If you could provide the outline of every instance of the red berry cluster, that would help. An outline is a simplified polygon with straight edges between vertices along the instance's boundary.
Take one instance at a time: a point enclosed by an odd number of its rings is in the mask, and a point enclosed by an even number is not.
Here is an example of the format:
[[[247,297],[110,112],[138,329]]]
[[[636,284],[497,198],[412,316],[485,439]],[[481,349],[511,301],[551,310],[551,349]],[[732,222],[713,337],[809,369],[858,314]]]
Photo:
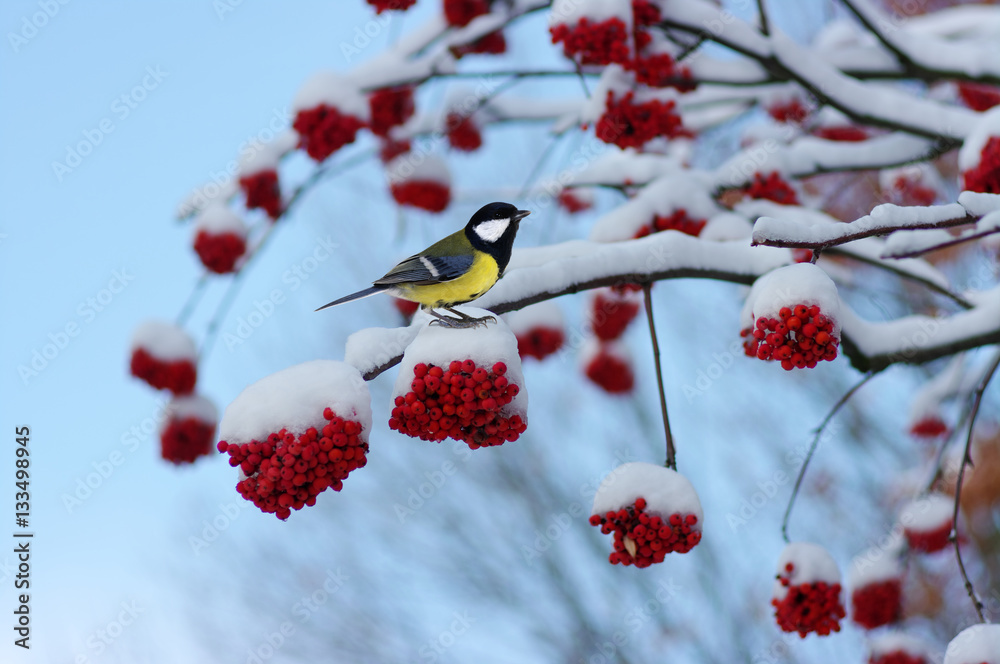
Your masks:
[[[692,135],[682,125],[681,117],[674,112],[675,104],[672,100],[664,101],[656,99],[637,104],[633,103],[634,93],[630,90],[620,100],[615,101],[613,91],[607,93],[606,108],[596,126],[596,134],[599,139],[607,143],[612,143],[623,149],[628,147],[639,148],[654,138],[662,136],[672,138]]]
[[[755,172],[753,181],[745,190],[746,195],[753,199],[767,199],[783,205],[798,205],[799,201],[795,190],[784,180],[778,172],[774,171],[765,176],[759,172]]]
[[[582,199],[571,189],[562,189],[557,197],[557,204],[571,214],[576,214],[587,210],[592,207],[592,201]]]
[[[391,191],[393,198],[401,205],[406,205],[437,213],[442,212],[450,202],[450,187],[435,181],[410,180],[410,181],[392,184]]]
[[[602,345],[598,353],[591,358],[585,369],[586,376],[593,382],[610,394],[621,394],[631,392],[634,386],[634,374],[630,365],[626,360],[613,353],[609,352],[607,348]]]
[[[576,61],[582,65],[607,65],[613,63],[623,64],[628,62],[630,54],[626,24],[619,18],[615,17],[597,22],[592,22],[584,16],[573,26],[558,24],[550,28],[553,44],[563,43],[563,51],[565,56]]]
[[[673,87],[682,92],[688,92],[696,89],[697,85],[694,81],[690,70],[686,67],[677,67],[673,57],[666,53],[661,53],[637,58],[630,64],[630,69],[635,72],[637,82],[656,88]]]
[[[419,303],[399,298],[393,298],[393,303],[395,307],[404,318],[408,320],[413,316],[420,307]]]
[[[189,417],[181,419],[171,419],[161,433],[160,437],[162,458],[176,464],[194,462],[198,457],[210,454],[215,432],[215,426],[193,417]]]
[[[791,307],[781,307],[778,318],[758,317],[754,330],[746,329],[740,333],[744,338],[745,355],[767,361],[772,360],[780,361],[783,369],[788,370],[795,368],[813,368],[822,360],[831,361],[837,357],[839,341],[834,335],[834,323],[822,314],[819,306],[800,304]]]
[[[489,2],[486,0],[444,0],[443,7],[445,17],[448,24],[454,27],[463,27],[467,25],[475,18],[481,15],[489,13]]]
[[[963,173],[964,183],[964,189],[971,191],[985,193],[1000,194],[1000,137],[991,136],[981,152],[980,163],[974,168]]]
[[[382,88],[371,93],[368,98],[370,113],[369,127],[374,134],[381,137],[386,137],[390,129],[403,124],[414,114],[415,110],[413,86],[401,86],[390,88]]]
[[[516,441],[526,429],[526,423],[519,415],[503,416],[500,411],[513,400],[521,388],[506,378],[507,365],[502,362],[495,363],[490,372],[470,359],[463,361],[452,361],[447,369],[432,364],[418,363],[413,370],[415,377],[407,394],[396,397],[389,424],[390,428],[422,440],[441,441],[449,437],[466,443],[472,449]]]
[[[786,632],[798,632],[803,639],[810,631],[822,636],[840,631],[840,619],[844,618],[846,613],[840,602],[841,585],[839,583],[829,584],[824,582],[804,583],[794,586],[789,585],[791,574],[794,570],[794,564],[790,562],[785,565],[786,575],[778,575],[779,582],[788,590],[783,599],[772,598],[771,602],[775,609],[775,616],[779,627]]]
[[[982,112],[994,107],[1000,105],[1000,88],[980,83],[962,81],[958,83],[957,87],[959,96],[966,105],[973,110]]]
[[[471,118],[458,113],[453,112],[448,114],[446,121],[447,134],[450,146],[455,149],[468,152],[476,151],[482,144],[482,136],[479,127]]]
[[[355,140],[357,132],[364,127],[364,123],[356,117],[342,113],[336,108],[324,103],[312,108],[299,111],[293,123],[293,127],[300,137],[298,146],[304,149],[315,161],[322,161],[339,149]]]
[[[380,15],[383,11],[394,10],[405,11],[416,3],[416,0],[367,0],[368,4],[372,5],[376,9],[376,13]]]
[[[776,122],[801,124],[809,115],[809,111],[798,98],[793,98],[788,101],[777,103],[767,107],[768,113]]]
[[[638,497],[633,504],[614,511],[609,511],[603,516],[596,514],[590,517],[591,526],[600,526],[602,534],[614,533],[614,550],[609,556],[609,563],[627,566],[633,564],[638,568],[644,568],[663,561],[667,553],[687,553],[701,541],[702,532],[694,529],[698,521],[696,515],[675,513],[665,520],[657,515],[644,512],[647,506],[645,498]]]
[[[674,230],[696,237],[700,234],[707,223],[707,219],[691,219],[684,208],[679,208],[667,216],[655,216],[651,225],[648,224],[639,229],[634,237],[638,239],[659,231]]]
[[[236,485],[239,493],[266,513],[274,513],[279,519],[286,520],[293,509],[298,510],[315,504],[316,496],[331,486],[336,492],[342,489],[343,481],[352,470],[366,466],[368,443],[361,439],[362,426],[357,422],[339,417],[328,407],[322,415],[328,422],[319,430],[312,427],[297,436],[285,429],[271,434],[262,442],[256,440],[238,445],[220,441],[218,451],[230,454],[230,466],[239,466],[246,478]]]
[[[892,624],[900,619],[902,607],[901,600],[901,582],[898,578],[869,584],[853,590],[851,598],[852,610],[852,620],[866,629],[870,630],[885,625]]]
[[[196,381],[196,368],[193,362],[187,359],[172,361],[163,361],[155,357],[143,348],[136,348],[133,352],[130,363],[130,370],[132,375],[146,382],[156,389],[167,389],[176,395],[184,395],[189,394],[193,391]]]
[[[868,664],[930,664],[924,657],[912,655],[901,650],[891,651],[877,656],[873,655],[869,658]]]
[[[535,327],[522,334],[516,335],[518,346],[518,351],[521,358],[532,357],[541,360],[559,350],[564,342],[564,335],[561,329],[550,327]]]
[[[950,536],[953,526],[952,519],[949,519],[933,530],[927,531],[919,531],[908,528],[904,528],[904,532],[909,546],[912,550],[919,551],[926,553],[932,553],[940,551],[946,548],[950,542]]]
[[[889,193],[891,199],[894,203],[905,206],[930,206],[937,200],[938,194],[933,188],[921,186],[918,180],[904,176],[899,176],[894,181],[891,189]]]
[[[282,211],[281,193],[277,172],[273,169],[266,169],[245,177],[240,177],[239,184],[246,197],[246,208],[251,209],[263,209],[271,219],[277,219]]]
[[[831,141],[850,142],[860,142],[868,139],[868,135],[865,129],[857,126],[846,125],[844,126],[833,126],[817,128],[812,133],[817,137]]]
[[[604,341],[609,341],[619,338],[633,319],[637,316],[639,309],[639,302],[633,298],[622,295],[615,295],[613,291],[599,291],[592,300],[593,305],[592,310],[591,327],[596,337]]]
[[[383,164],[387,164],[397,157],[410,151],[412,147],[410,141],[398,141],[389,139],[381,142],[379,156]]]
[[[485,35],[474,41],[466,44],[449,47],[454,58],[459,59],[465,55],[470,54],[502,54],[506,52],[507,46],[503,32],[500,30],[496,30]]]
[[[910,435],[919,438],[936,438],[949,432],[948,426],[941,418],[935,415],[928,415],[923,417],[910,427]]]
[[[229,232],[214,234],[206,230],[200,230],[195,237],[194,249],[206,269],[217,274],[226,274],[234,271],[236,262],[245,253],[246,245],[244,238],[235,233]]]

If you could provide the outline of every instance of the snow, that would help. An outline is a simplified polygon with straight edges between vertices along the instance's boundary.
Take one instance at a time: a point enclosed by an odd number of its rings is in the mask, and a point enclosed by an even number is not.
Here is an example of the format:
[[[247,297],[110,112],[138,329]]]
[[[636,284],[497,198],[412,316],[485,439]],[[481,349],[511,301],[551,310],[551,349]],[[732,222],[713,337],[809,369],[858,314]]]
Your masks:
[[[564,24],[571,26],[575,25],[580,19],[585,18],[592,23],[618,17],[626,24],[626,34],[630,34],[632,30],[632,9],[630,0],[554,0],[549,15],[549,26]]]
[[[408,394],[414,377],[413,368],[418,363],[432,364],[447,368],[451,361],[471,359],[478,365],[491,372],[494,363],[503,362],[507,367],[506,376],[510,382],[518,385],[520,390],[511,403],[502,409],[505,415],[517,414],[526,419],[528,406],[528,394],[521,367],[516,338],[506,323],[499,316],[496,323],[489,323],[485,327],[454,329],[428,324],[434,319],[421,309],[414,317],[413,326],[417,327],[417,335],[404,351],[392,397]],[[490,311],[468,306],[453,307],[471,317],[491,316]]]
[[[293,113],[313,108],[321,104],[326,104],[337,108],[341,113],[351,115],[366,122],[370,119],[370,109],[367,99],[353,79],[332,71],[324,70],[315,73],[309,77],[296,94],[292,103]]]
[[[581,373],[586,373],[586,368],[597,355],[602,354],[616,358],[629,366],[634,365],[630,346],[620,339],[612,340],[601,340],[593,336],[588,336],[579,347],[577,354],[577,360],[579,364]]]
[[[420,318],[422,312],[418,312],[408,327],[390,328],[367,328],[354,333],[348,337],[345,348],[345,362],[353,366],[363,375],[367,375],[397,357],[401,356],[406,347],[411,343],[426,321]]]
[[[873,658],[896,652],[901,652],[916,658],[921,657],[930,659],[931,651],[930,646],[919,639],[910,635],[899,632],[887,632],[874,637],[869,642],[869,649]]]
[[[875,264],[884,265],[894,271],[921,279],[945,289],[949,289],[950,285],[947,277],[937,268],[923,259],[917,258],[906,258],[887,260],[883,257],[886,245],[885,241],[873,237],[856,240],[836,247],[835,251],[854,258]]]
[[[584,166],[568,183],[576,186],[590,184],[642,185],[666,175],[675,175],[681,171],[681,165],[676,159],[653,153],[636,153],[632,147],[624,150],[610,145],[606,150]]]
[[[781,308],[803,304],[807,306],[818,305],[822,314],[833,322],[835,337],[841,329],[840,318],[840,299],[835,285],[828,275],[819,266],[809,263],[800,263],[779,268],[765,275],[756,281],[748,294],[741,316],[740,323],[741,329],[751,328],[759,317],[778,318]]]
[[[703,526],[703,513],[701,503],[691,482],[681,474],[666,467],[645,462],[627,462],[613,469],[602,481],[594,497],[592,514],[601,515],[634,504],[637,497],[645,498],[647,505],[645,512],[659,516],[666,521],[675,512],[684,515],[693,514],[698,520],[693,530],[701,530]]]
[[[969,215],[979,217],[1000,209],[1000,194],[994,194],[966,191],[962,191],[958,197],[958,203],[964,207]]]
[[[564,316],[561,308],[556,302],[550,300],[531,305],[506,316],[505,320],[513,333],[517,335],[525,334],[535,329],[544,328],[562,330],[565,325]]]
[[[139,348],[143,349],[159,360],[166,361],[189,360],[193,362],[197,361],[197,350],[193,339],[180,327],[168,322],[159,320],[148,320],[139,325],[133,334],[131,347],[133,351]]]
[[[728,212],[723,212],[710,218],[700,234],[700,239],[708,241],[735,241],[748,239],[752,233],[752,226],[748,219],[741,215]]]
[[[985,215],[973,225],[963,229],[955,235],[944,229],[933,229],[912,231],[906,234],[899,232],[893,233],[888,239],[883,253],[884,257],[891,258],[911,256],[927,252],[940,247],[947,246],[979,238],[997,232],[1000,228],[1000,210],[996,210]]]
[[[900,512],[900,521],[906,530],[917,533],[931,532],[937,530],[952,520],[954,512],[954,498],[938,493],[932,493],[914,500],[905,506]]]
[[[322,427],[326,421],[323,416],[325,408],[330,407],[338,417],[359,422],[362,428],[362,438],[366,440],[372,425],[371,399],[367,385],[355,368],[343,362],[327,360],[315,360],[293,366],[268,376],[248,386],[226,407],[220,426],[219,438],[233,444],[247,443],[253,440],[264,440],[269,434],[285,429],[297,435],[312,427]]]
[[[991,137],[1000,137],[1000,105],[980,114],[978,120],[966,137],[964,142],[958,153],[958,168],[964,172],[973,169],[980,163],[982,151]]]
[[[724,211],[710,197],[707,179],[696,174],[679,172],[658,179],[644,187],[636,196],[598,219],[591,231],[590,240],[597,242],[610,242],[632,238],[645,225],[652,223],[654,216],[668,216],[682,207],[692,219],[706,219]]]
[[[298,134],[293,130],[289,129],[280,133],[270,142],[258,142],[252,143],[245,148],[240,158],[239,172],[241,177],[250,175],[267,170],[277,170],[281,160],[285,155],[295,150],[298,143]]]
[[[789,578],[790,586],[823,582],[829,584],[839,584],[841,579],[840,571],[836,562],[823,546],[808,542],[792,542],[787,545],[779,558],[777,569],[777,574]],[[787,593],[787,587],[783,586],[777,578],[774,583],[773,595],[775,599],[782,600]],[[795,565],[791,573],[787,573],[786,566],[789,562]]]
[[[868,585],[896,579],[901,579],[903,575],[903,569],[897,556],[899,552],[891,549],[873,548],[853,558],[849,573],[848,582],[852,589],[857,589]]]
[[[176,396],[167,405],[168,418],[164,422],[163,426],[172,419],[182,420],[192,418],[214,427],[218,421],[218,410],[212,401],[200,395]]]
[[[739,46],[740,50],[765,57],[771,54],[771,42],[754,27],[743,21],[734,19],[733,15],[710,3],[699,0],[663,0],[660,4],[663,17],[677,23],[689,26],[697,33],[704,32],[708,26],[715,37]]]
[[[964,366],[964,354],[958,354],[948,362],[947,366],[931,379],[927,381],[915,395],[911,404],[910,419],[911,426],[928,416],[937,415],[943,401],[956,395],[963,384]]]
[[[391,183],[414,181],[439,183],[446,186],[451,186],[451,175],[447,162],[442,158],[434,154],[428,154],[417,152],[400,154],[386,165],[386,180]]]
[[[925,163],[910,164],[894,168],[883,169],[878,173],[880,187],[885,191],[892,191],[897,180],[901,178],[906,181],[930,188],[939,193],[944,190],[944,183],[939,172],[929,164]]]
[[[916,35],[928,34],[944,37],[959,37],[980,36],[996,39],[1000,34],[1000,13],[995,8],[976,4],[942,8],[924,15],[917,15],[909,17],[904,24],[907,31]]]
[[[231,233],[245,239],[247,235],[247,228],[242,218],[234,211],[226,205],[216,203],[211,205],[197,215],[195,219],[193,232],[196,236],[199,231],[205,231],[213,235],[220,235],[226,233]]]
[[[960,632],[948,645],[943,664],[1000,664],[1000,624],[975,624]]]
[[[225,183],[208,182],[196,188],[183,198],[177,207],[175,214],[178,219],[184,219],[215,202],[224,203],[237,194],[239,190],[238,178],[230,178]]]

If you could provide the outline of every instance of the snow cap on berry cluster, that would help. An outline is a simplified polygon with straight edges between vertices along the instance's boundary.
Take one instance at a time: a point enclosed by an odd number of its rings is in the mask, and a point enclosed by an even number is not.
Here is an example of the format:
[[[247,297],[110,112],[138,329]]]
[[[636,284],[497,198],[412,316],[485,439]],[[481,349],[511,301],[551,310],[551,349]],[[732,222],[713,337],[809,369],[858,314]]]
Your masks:
[[[131,346],[132,351],[141,348],[158,360],[165,361],[188,360],[195,364],[197,357],[197,351],[194,341],[182,328],[166,321],[154,320],[149,320],[138,326],[133,334]]]
[[[551,300],[533,304],[504,316],[505,321],[515,336],[527,334],[536,329],[543,328],[548,329],[563,330],[565,325],[563,312],[560,306]]]
[[[665,520],[675,513],[697,516],[697,523],[694,529],[701,531],[703,522],[703,513],[701,503],[693,486],[687,478],[675,471],[662,466],[645,462],[629,462],[616,467],[602,481],[594,496],[592,515],[604,516],[608,511],[615,511],[634,504],[638,497],[646,500],[645,513],[659,516]]]
[[[819,306],[822,314],[834,323],[834,336],[839,338],[840,328],[840,299],[835,284],[821,267],[810,263],[800,263],[776,269],[757,279],[749,293],[742,312],[740,321],[741,329],[753,328],[756,320],[762,317],[778,319],[780,310],[784,307],[792,307],[796,305]]]
[[[855,557],[852,561],[848,578],[850,586],[855,589],[870,584],[901,578],[904,573],[898,557],[898,550],[894,547],[888,550],[873,548]]]
[[[958,634],[948,645],[944,659],[944,664],[1000,664],[1000,624],[977,624],[967,628]]]
[[[631,0],[554,0],[549,15],[549,26],[564,24],[575,24],[581,19],[586,18],[589,22],[594,23],[613,18],[619,18],[625,25],[627,31],[631,33],[633,14]]]
[[[432,154],[415,156],[408,152],[398,156],[388,163],[385,168],[387,181],[391,184],[410,182],[430,182],[443,185],[447,187],[451,186],[451,175],[446,161],[437,155]]]
[[[226,233],[230,233],[243,239],[247,238],[247,228],[243,218],[225,204],[211,204],[195,217],[193,233],[196,237],[200,231],[204,231],[212,235],[220,235]]]
[[[709,181],[703,177],[690,173],[679,173],[659,178],[646,186],[633,198],[598,219],[590,233],[590,241],[609,242],[632,239],[641,228],[652,223],[656,216],[666,217],[682,208],[691,219],[707,219],[723,212],[709,194]]]
[[[297,133],[293,130],[289,129],[277,134],[273,140],[268,142],[257,142],[251,143],[242,151],[239,163],[239,174],[242,178],[262,171],[271,170],[277,170],[282,157],[296,148],[299,139]]]
[[[836,562],[823,546],[808,542],[792,542],[786,546],[779,559],[777,569],[779,575],[786,575],[789,580],[788,586],[784,585],[777,578],[774,584],[773,599],[783,600],[787,594],[789,586],[797,586],[804,584],[825,583],[829,585],[839,584],[841,577],[839,568]],[[787,564],[794,566],[789,574]]]
[[[171,420],[194,419],[214,428],[218,421],[218,409],[212,401],[205,397],[198,395],[189,395],[185,396],[175,396],[168,404],[166,408],[167,416],[161,426],[161,432]]]
[[[368,122],[370,115],[370,108],[366,97],[352,79],[332,71],[323,70],[315,73],[306,80],[293,99],[292,108],[293,115],[303,110],[311,109],[324,104],[334,107],[343,114],[347,114]]]
[[[871,639],[868,645],[870,654],[869,662],[878,664],[882,658],[897,653],[901,653],[912,659],[920,660],[929,663],[932,654],[930,646],[918,638],[899,632],[888,632]]]
[[[372,424],[371,400],[367,385],[358,371],[347,363],[328,360],[315,360],[290,367],[270,375],[248,386],[225,410],[220,427],[219,438],[233,445],[265,440],[269,434],[285,429],[297,435],[312,427],[322,428],[326,421],[323,416],[324,410],[329,407],[339,417],[357,422],[362,426],[361,439],[366,440]]]
[[[978,115],[978,120],[966,137],[958,154],[958,167],[963,172],[976,168],[980,163],[982,152],[991,137],[1000,137],[1000,106],[993,108],[986,112]]]
[[[952,521],[954,513],[954,501],[951,497],[938,493],[933,493],[926,496],[913,500],[902,509],[900,515],[900,521],[907,532],[918,533],[930,533],[943,528]]]
[[[433,319],[423,311],[417,311],[413,324],[419,331],[404,352],[392,396],[393,400],[410,392],[414,376],[414,367],[420,363],[448,368],[451,362],[470,359],[479,366],[489,370],[496,362],[503,362],[507,366],[506,375],[509,383],[516,384],[519,388],[518,394],[502,411],[505,416],[518,415],[527,420],[528,400],[516,338],[506,322],[496,316],[497,323],[487,323],[486,327],[454,329],[429,324]],[[455,308],[471,317],[481,317],[493,315],[488,311],[467,306]]]
[[[634,72],[628,71],[617,63],[606,66],[592,94],[583,104],[580,109],[580,121],[584,123],[596,123],[604,114],[607,109],[608,95],[612,94],[613,99],[620,100],[629,93],[633,94],[632,103],[636,105],[655,100],[663,102],[678,102],[681,96],[680,92],[673,88],[652,88],[637,84]],[[681,111],[675,107],[675,114]]]

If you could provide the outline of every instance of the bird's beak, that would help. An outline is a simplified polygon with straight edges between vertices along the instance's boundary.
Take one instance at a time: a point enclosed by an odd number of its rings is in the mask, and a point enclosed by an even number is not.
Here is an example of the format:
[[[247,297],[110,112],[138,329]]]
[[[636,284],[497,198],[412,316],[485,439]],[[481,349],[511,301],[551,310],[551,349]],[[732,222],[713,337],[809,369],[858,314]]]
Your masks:
[[[514,222],[518,222],[527,216],[531,214],[531,211],[525,210],[518,210],[513,216]]]

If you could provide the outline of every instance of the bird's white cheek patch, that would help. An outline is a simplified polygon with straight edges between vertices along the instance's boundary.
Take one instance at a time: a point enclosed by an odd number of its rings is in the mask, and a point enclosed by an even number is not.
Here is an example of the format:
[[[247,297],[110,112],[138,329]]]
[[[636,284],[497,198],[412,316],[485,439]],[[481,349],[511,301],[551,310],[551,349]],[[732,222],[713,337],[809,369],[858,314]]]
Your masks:
[[[487,242],[496,242],[505,233],[511,222],[511,219],[500,219],[498,220],[490,220],[482,223],[475,227],[476,234],[483,240]]]

